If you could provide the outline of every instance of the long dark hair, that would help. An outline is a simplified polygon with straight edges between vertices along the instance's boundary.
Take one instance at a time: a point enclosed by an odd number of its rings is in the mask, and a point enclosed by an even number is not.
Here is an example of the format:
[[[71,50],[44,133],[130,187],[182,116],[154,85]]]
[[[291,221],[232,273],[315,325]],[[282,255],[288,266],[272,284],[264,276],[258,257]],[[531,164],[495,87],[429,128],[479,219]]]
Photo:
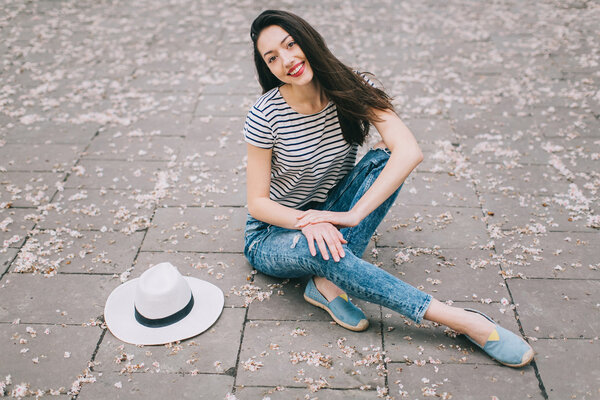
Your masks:
[[[277,25],[286,31],[302,49],[313,71],[314,76],[327,98],[336,105],[339,120],[345,140],[349,143],[363,144],[369,131],[370,123],[379,121],[372,109],[385,110],[393,110],[390,97],[382,90],[374,87],[369,84],[359,75],[336,58],[327,47],[321,35],[309,24],[303,19],[296,15],[289,12],[277,10],[265,10],[253,21],[250,34],[253,42],[254,50],[254,59],[259,81],[264,93],[283,84],[277,77],[270,72],[257,47],[257,40],[262,30],[268,26]]]

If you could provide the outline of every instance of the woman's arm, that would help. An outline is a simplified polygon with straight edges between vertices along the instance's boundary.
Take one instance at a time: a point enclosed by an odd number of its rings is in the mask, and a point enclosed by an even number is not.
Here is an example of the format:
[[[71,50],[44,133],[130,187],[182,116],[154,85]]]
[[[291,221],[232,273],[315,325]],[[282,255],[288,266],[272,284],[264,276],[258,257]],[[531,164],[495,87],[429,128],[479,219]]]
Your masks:
[[[380,205],[401,185],[412,171],[423,159],[423,155],[413,135],[400,119],[396,113],[391,110],[382,111],[377,109],[375,113],[380,121],[374,123],[391,155],[386,165],[378,177],[369,189],[355,205],[352,209],[345,213],[309,210],[299,215],[295,227],[303,227],[309,224],[324,222],[329,222],[335,225],[346,226],[355,226]]]
[[[296,217],[300,215],[302,211],[284,206],[270,199],[269,193],[271,174],[271,161],[272,149],[263,149],[247,143],[247,200],[249,213],[255,218],[261,221],[274,225],[290,229],[299,229],[294,226],[297,220]]]
[[[312,224],[301,228],[295,226],[298,217],[303,211],[284,206],[270,199],[269,195],[271,168],[271,149],[264,149],[248,144],[247,145],[247,197],[248,209],[251,216],[266,223],[290,229],[301,229],[307,240],[311,255],[316,256],[315,241],[323,258],[327,260],[329,257],[327,247],[335,261],[345,256],[342,244],[347,243],[340,231],[330,223],[326,222]]]

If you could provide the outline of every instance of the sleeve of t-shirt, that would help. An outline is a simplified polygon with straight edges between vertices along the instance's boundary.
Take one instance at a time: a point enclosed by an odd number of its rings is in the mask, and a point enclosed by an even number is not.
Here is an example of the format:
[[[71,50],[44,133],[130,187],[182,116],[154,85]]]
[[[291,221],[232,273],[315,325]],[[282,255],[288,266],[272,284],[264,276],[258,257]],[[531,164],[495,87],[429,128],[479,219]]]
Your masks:
[[[255,106],[253,106],[248,113],[243,129],[244,139],[246,142],[260,148],[269,149],[273,148],[274,138],[273,132],[268,120],[267,120],[262,112]]]
[[[375,88],[379,88],[378,87],[367,75],[367,74],[357,71],[355,71],[358,75],[362,77],[368,84]]]

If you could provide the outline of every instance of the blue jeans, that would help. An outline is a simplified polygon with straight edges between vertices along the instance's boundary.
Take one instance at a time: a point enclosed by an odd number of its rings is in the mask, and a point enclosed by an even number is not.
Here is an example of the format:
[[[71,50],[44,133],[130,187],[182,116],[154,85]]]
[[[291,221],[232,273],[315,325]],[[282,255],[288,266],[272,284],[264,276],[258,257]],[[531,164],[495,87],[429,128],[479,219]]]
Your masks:
[[[244,254],[253,267],[264,274],[281,278],[296,278],[315,275],[326,278],[354,297],[384,306],[398,312],[416,322],[420,323],[431,301],[432,297],[401,280],[380,268],[361,259],[371,237],[398,195],[400,188],[355,227],[341,228],[341,232],[348,243],[343,245],[345,256],[339,262],[335,262],[330,254],[329,260],[324,260],[318,250],[316,257],[310,254],[308,243],[301,231],[288,229],[265,223],[248,215],[245,231],[245,239]],[[328,194],[326,201],[320,203],[312,202],[301,208],[337,211],[348,211],[366,192],[378,176],[389,158],[388,150],[381,149],[371,149],[360,161]]]

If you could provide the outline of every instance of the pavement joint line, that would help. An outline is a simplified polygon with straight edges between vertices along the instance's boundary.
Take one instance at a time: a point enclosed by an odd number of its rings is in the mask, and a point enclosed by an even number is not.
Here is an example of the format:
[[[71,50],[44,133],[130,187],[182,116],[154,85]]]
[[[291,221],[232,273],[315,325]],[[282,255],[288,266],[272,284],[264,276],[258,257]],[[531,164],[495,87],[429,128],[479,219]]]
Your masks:
[[[2,172],[10,173],[14,172],[25,173],[64,173],[69,172],[65,169],[66,170],[46,170],[48,169],[42,170],[30,170],[10,169],[6,169],[8,170]]]
[[[102,332],[94,350],[91,356],[91,358],[87,365],[94,362],[97,354],[99,350],[101,344],[103,340],[108,329],[109,328],[103,328]],[[77,399],[80,392],[78,392],[72,396],[71,400],[75,400]],[[94,372],[94,368],[93,364],[89,368],[90,372]]]
[[[525,279],[517,277],[508,277],[510,278],[505,278],[505,281],[514,280],[541,280],[562,281],[600,281],[600,278],[573,278],[551,277],[528,277]]]
[[[77,272],[71,271],[65,272],[59,271],[58,270],[57,275],[80,275],[101,276],[111,276],[118,275],[118,273],[102,272]],[[41,275],[39,274],[30,273],[28,274],[35,275]],[[26,274],[21,274],[24,275]]]
[[[18,250],[13,257],[7,263],[6,269],[0,274],[0,282],[1,282],[4,275],[10,273],[7,271],[9,271],[12,264],[18,256],[19,252]]]
[[[77,327],[92,328],[99,327],[99,325],[97,326],[87,325],[87,321],[86,323],[67,323],[45,322],[25,322],[21,321],[20,320],[18,324],[11,323],[13,322],[0,321],[0,325],[12,325],[16,326],[21,325],[41,325],[67,327]]]
[[[192,373],[187,371],[180,371],[172,372],[168,371],[162,372],[163,371],[157,373],[157,374],[172,375],[179,375],[183,377],[188,376],[204,375],[213,376],[230,376],[230,375],[224,372],[223,373],[213,372],[200,372],[200,371]],[[132,375],[139,374],[143,374],[146,372],[133,372]]]
[[[154,161],[167,162],[171,160],[169,159],[156,159],[158,160],[153,159],[137,158],[132,159],[126,158],[106,158],[90,156],[84,156],[84,160],[97,161],[116,161],[133,162],[137,162]]]
[[[598,340],[598,337],[564,337],[556,338],[558,337],[553,338],[549,337],[536,337],[537,340],[558,340],[562,341],[566,340],[575,341],[587,341],[591,340],[596,341]]]
[[[232,388],[232,392],[234,395],[238,387],[236,386],[238,373],[240,370],[240,359],[245,332],[246,325],[248,321],[248,317],[249,307],[247,307],[244,317],[244,321],[242,325],[240,336],[240,343],[238,349],[237,355],[236,356],[235,369],[232,373],[233,379]]]
[[[446,209],[478,209],[478,207],[472,206],[449,205],[440,206],[442,205],[440,205],[432,206],[431,203],[414,203],[410,202],[412,203],[401,203],[401,205],[408,206],[430,207],[434,207],[439,208],[443,207]],[[384,247],[386,246],[381,246]]]
[[[541,393],[545,400],[548,400],[548,395],[543,381],[538,369],[536,361],[534,355],[534,359],[530,362],[535,372],[535,375],[538,381],[538,385]],[[517,325],[522,338],[524,338],[529,344],[528,338],[523,327],[517,307],[513,307],[513,312],[516,319]],[[509,294],[510,302],[516,305],[508,280],[505,280],[506,288]]]
[[[223,251],[204,251],[200,250],[196,251],[197,250],[181,250],[170,252],[172,251],[154,250],[142,250],[139,252],[144,253],[156,253],[179,254],[226,254],[243,255],[243,252]]]
[[[345,391],[354,391],[358,390],[368,392],[375,392],[377,388],[366,389],[362,389],[359,387],[331,387],[327,386],[327,387],[320,390],[324,390]],[[238,388],[267,388],[272,389],[276,386],[270,385],[272,386],[266,385],[242,385]],[[288,389],[302,389],[306,390],[307,388],[306,386],[288,385],[280,385]]]
[[[531,362],[531,364],[534,370],[536,378],[538,379],[539,388],[542,396],[543,396],[545,400],[548,400],[549,398],[544,384],[540,373],[539,371],[535,357],[534,358]]]
[[[134,159],[133,161],[143,162],[150,163],[162,163],[164,164],[169,162],[171,160],[162,160],[142,159]],[[123,161],[123,159],[97,159],[100,161]],[[91,160],[93,159],[87,158],[83,159],[81,161]],[[124,159],[127,161],[130,161],[126,159]]]
[[[502,364],[497,362],[490,358],[490,362],[463,362],[455,361],[457,362],[447,361],[440,361],[440,363],[434,365],[467,365],[471,366],[474,365],[478,366],[479,365],[483,365],[496,366],[502,368],[507,368]],[[416,364],[411,361],[390,361],[390,364],[401,364],[411,366]],[[480,351],[483,353],[477,346],[476,351]]]
[[[387,356],[386,355],[385,339],[383,311],[383,307],[379,304],[379,309],[380,315],[378,323],[380,330],[381,344],[382,354],[384,355],[382,361],[384,368],[384,385],[387,390],[387,394],[391,393],[391,389],[389,385],[389,366],[386,360]]]

